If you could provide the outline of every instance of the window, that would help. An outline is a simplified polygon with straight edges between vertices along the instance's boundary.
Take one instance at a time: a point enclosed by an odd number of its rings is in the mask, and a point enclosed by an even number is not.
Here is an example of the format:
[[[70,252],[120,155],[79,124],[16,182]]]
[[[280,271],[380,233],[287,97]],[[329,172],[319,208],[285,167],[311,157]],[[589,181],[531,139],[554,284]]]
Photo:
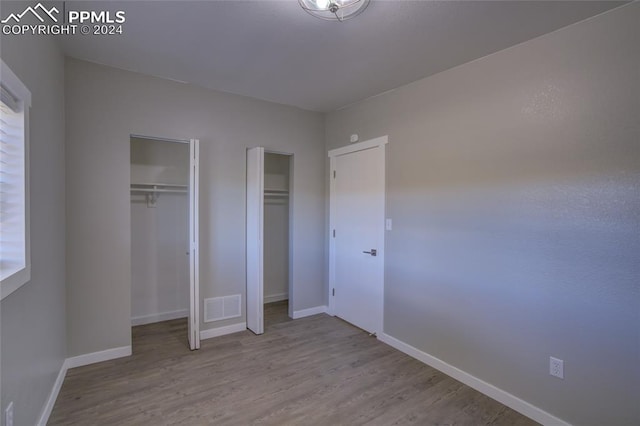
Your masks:
[[[30,280],[29,213],[28,149],[28,115],[31,102],[31,93],[2,60],[0,78],[0,287],[2,300]]]

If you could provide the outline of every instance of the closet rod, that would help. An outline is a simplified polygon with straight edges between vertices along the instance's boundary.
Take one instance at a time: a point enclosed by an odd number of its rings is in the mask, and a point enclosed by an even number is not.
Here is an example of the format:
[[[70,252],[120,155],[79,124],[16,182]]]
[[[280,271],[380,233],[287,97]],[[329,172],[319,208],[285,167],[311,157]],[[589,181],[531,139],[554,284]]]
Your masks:
[[[187,188],[188,186],[189,185],[180,184],[158,183],[134,183],[130,184],[131,189],[140,188],[145,188],[149,187],[153,188],[158,187],[168,187],[183,188]]]
[[[131,188],[131,192],[154,193],[186,193],[189,192],[185,189],[157,189],[135,188]]]

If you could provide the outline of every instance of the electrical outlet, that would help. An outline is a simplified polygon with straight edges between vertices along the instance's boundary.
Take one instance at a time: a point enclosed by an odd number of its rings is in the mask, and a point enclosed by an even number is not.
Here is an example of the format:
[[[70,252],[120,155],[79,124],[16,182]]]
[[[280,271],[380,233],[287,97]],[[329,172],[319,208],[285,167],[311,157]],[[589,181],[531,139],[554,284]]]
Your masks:
[[[11,401],[8,405],[5,410],[5,426],[13,426],[14,421],[13,402]]]
[[[550,357],[549,372],[550,375],[557,377],[561,379],[564,379],[563,365],[563,360],[552,357]]]

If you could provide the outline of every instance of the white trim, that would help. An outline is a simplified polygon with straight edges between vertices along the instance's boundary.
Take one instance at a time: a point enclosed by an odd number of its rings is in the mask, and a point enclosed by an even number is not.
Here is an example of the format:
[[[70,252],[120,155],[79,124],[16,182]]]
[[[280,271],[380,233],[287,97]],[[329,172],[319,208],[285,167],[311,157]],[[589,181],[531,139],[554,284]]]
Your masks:
[[[265,295],[264,298],[264,303],[271,303],[286,300],[289,298],[288,293],[276,293],[278,294],[269,295]]]
[[[247,327],[246,321],[241,323],[233,324],[232,325],[215,328],[200,331],[200,339],[203,340],[221,336],[234,333],[245,331]]]
[[[189,146],[190,151],[189,190],[189,257],[189,266],[190,276],[189,285],[190,303],[188,323],[188,338],[191,351],[200,348],[200,282],[199,255],[200,251],[199,244],[199,175],[200,168],[199,161],[199,139],[190,139]]]
[[[330,155],[329,184],[330,188],[329,189],[329,233],[328,237],[329,241],[329,256],[328,293],[328,302],[327,313],[332,316],[335,316],[335,302],[334,298],[335,278],[335,260],[333,255],[335,252],[335,239],[332,234],[335,229],[336,204],[334,199],[335,195],[335,179],[333,178],[333,174],[336,169],[336,158]]]
[[[297,245],[295,238],[297,236],[295,228],[296,229],[296,198],[297,189],[294,180],[296,162],[296,157],[292,154],[289,158],[289,196],[288,227],[288,278],[287,288],[289,299],[287,313],[289,317],[293,317],[293,313],[297,292],[295,291],[294,274],[294,261],[298,258],[294,256]]]
[[[318,306],[293,312],[293,319],[297,319],[305,317],[319,314],[328,312],[327,311],[327,306],[325,305],[321,305],[323,306]]]
[[[535,406],[507,392],[435,357],[393,337],[385,333],[381,333],[378,337],[379,340],[412,357],[434,368],[476,390],[490,397],[535,421],[545,425],[570,426],[570,424]]]
[[[67,368],[69,369],[87,365],[128,356],[132,355],[132,348],[129,344],[129,346],[118,347],[96,352],[90,353],[68,358],[65,363]]]
[[[25,110],[31,107],[31,92],[3,60],[0,59],[3,86],[10,91],[13,96],[17,97],[20,101],[24,102],[24,108]]]
[[[0,60],[0,85],[4,87],[11,95],[17,98],[18,102],[22,104],[24,135],[24,231],[25,254],[24,265],[25,266],[0,280],[0,300],[4,299],[18,289],[31,280],[31,269],[30,204],[30,109],[32,100],[30,91],[19,78],[1,58]]]
[[[386,145],[388,142],[388,135],[380,137],[361,142],[338,148],[328,151],[328,156],[332,158],[338,156],[372,148]]]
[[[189,309],[178,310],[154,314],[144,315],[131,318],[131,325],[134,326],[149,324],[158,322],[171,320],[181,318],[189,318]]]
[[[132,354],[132,346],[125,346],[97,352],[85,354],[65,359],[61,366],[57,377],[53,385],[36,425],[39,426],[46,426],[55,404],[68,370],[74,368],[87,365],[128,356]]]
[[[68,368],[68,359],[61,364],[60,370],[45,404],[42,411],[36,426],[46,426],[58,396],[66,375]]]
[[[14,272],[10,275],[0,282],[0,300],[3,300],[17,290],[30,281],[30,268],[25,267],[18,270]]]

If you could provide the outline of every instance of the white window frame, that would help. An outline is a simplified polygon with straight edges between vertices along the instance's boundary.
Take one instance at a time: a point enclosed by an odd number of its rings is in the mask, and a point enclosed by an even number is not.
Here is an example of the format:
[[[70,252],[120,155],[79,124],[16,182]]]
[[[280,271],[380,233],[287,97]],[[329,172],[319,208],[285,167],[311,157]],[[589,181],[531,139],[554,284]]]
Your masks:
[[[2,278],[0,285],[1,300],[3,299],[18,289],[23,285],[30,281],[31,275],[30,234],[30,202],[29,179],[29,109],[31,106],[31,93],[22,82],[1,59],[0,86],[10,93],[17,102],[19,108],[23,113],[23,124],[24,136],[23,140],[24,148],[24,237],[24,267],[11,272],[8,276]]]

